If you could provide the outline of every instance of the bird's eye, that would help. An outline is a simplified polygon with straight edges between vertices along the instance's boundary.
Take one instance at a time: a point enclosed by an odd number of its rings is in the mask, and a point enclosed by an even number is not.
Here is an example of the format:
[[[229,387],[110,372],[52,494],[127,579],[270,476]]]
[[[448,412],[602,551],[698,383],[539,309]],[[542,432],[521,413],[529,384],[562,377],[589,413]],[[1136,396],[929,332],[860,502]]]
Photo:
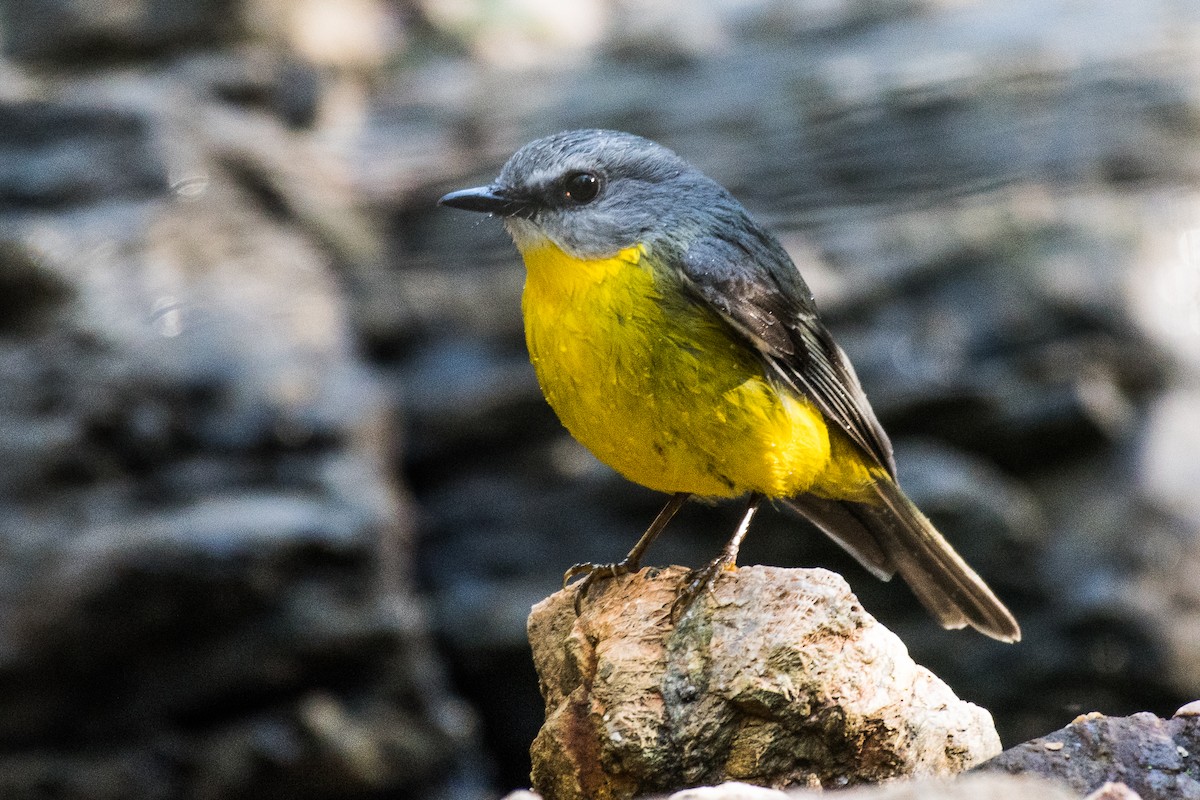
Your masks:
[[[563,182],[563,193],[566,199],[578,205],[582,205],[592,202],[598,195],[601,188],[601,179],[597,174],[589,172],[575,172],[566,176]]]

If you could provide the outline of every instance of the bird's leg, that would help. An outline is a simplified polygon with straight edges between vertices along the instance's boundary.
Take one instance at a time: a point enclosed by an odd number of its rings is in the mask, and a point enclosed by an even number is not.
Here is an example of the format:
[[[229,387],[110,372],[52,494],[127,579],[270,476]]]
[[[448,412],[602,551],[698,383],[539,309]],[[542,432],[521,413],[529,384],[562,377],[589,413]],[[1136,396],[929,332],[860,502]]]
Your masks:
[[[672,606],[671,613],[672,619],[678,619],[683,616],[702,592],[710,589],[717,576],[723,571],[734,568],[738,552],[758,508],[764,498],[762,494],[752,493],[748,500],[744,514],[738,527],[719,555],[706,566],[693,572],[690,580],[677,597]]]
[[[576,612],[590,587],[596,580],[607,577],[615,577],[637,571],[640,567],[641,559],[648,547],[663,530],[690,496],[688,492],[676,492],[657,515],[649,527],[621,562],[607,564],[581,563],[573,566],[564,573],[563,584],[564,589],[575,578],[583,574],[575,598]]]

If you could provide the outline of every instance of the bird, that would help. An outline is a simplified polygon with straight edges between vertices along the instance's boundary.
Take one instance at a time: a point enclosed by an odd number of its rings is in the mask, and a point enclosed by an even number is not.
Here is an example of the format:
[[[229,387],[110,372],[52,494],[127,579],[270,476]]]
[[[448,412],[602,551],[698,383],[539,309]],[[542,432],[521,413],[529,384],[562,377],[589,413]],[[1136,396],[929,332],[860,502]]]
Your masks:
[[[576,564],[564,575],[564,587],[579,577],[576,603],[596,580],[638,571],[647,548],[688,500],[746,499],[741,521],[720,553],[685,584],[673,611],[684,612],[722,571],[735,569],[737,553],[763,501],[792,508],[848,551],[869,571],[884,581],[898,573],[933,617],[947,629],[970,627],[1001,642],[1018,642],[1022,633],[1013,615],[900,488],[891,441],[873,411],[849,359],[822,322],[813,295],[785,248],[726,189],[664,146],[632,133],[586,128],[541,137],[516,150],[491,184],[447,193],[440,205],[500,217],[524,261],[526,277],[521,301],[527,350],[543,394],[569,433],[599,459],[627,479],[671,497],[622,562]]]

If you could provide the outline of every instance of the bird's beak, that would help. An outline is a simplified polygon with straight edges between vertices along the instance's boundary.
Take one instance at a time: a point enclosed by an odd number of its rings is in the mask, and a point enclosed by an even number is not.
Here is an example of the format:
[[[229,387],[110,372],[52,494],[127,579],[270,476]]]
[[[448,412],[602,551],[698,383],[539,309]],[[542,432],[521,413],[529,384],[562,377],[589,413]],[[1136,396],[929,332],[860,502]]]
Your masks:
[[[478,187],[460,190],[449,193],[439,199],[439,205],[466,210],[494,214],[500,216],[514,216],[528,209],[530,205],[528,200],[518,197],[493,184],[488,186]]]

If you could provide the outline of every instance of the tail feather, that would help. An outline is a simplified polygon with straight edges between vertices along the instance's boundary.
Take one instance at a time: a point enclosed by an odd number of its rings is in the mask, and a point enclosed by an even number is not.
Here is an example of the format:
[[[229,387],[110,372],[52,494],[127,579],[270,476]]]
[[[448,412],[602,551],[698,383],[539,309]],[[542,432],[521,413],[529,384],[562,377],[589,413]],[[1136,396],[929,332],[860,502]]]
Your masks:
[[[807,519],[854,557],[861,565],[879,579],[885,581],[890,580],[897,570],[892,559],[882,547],[877,535],[855,515],[852,503],[827,499],[805,494],[779,501]]]
[[[828,500],[809,496],[789,499],[786,503],[814,523],[857,558],[867,569],[885,579],[898,572],[925,608],[946,628],[957,629],[968,625],[993,638],[1007,642],[1020,641],[1020,628],[1010,612],[892,480],[883,480],[875,484],[880,503],[864,503]]]

